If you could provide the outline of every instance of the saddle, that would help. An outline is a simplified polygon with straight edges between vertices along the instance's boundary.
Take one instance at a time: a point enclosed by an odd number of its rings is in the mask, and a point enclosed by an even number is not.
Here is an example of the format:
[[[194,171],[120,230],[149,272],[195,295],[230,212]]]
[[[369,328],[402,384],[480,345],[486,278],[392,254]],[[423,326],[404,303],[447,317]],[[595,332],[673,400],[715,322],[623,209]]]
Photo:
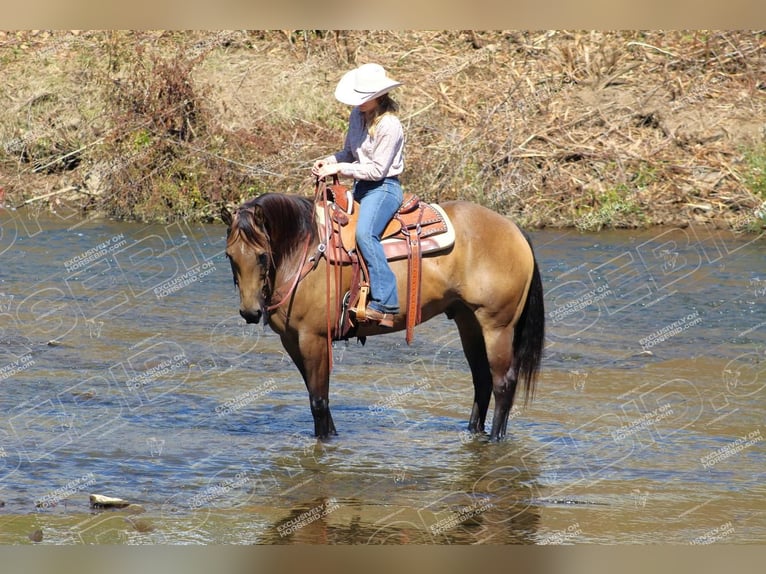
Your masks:
[[[454,229],[447,215],[440,206],[421,201],[415,194],[406,193],[400,207],[389,222],[381,236],[381,242],[388,261],[407,258],[408,262],[406,340],[408,344],[413,340],[414,326],[421,322],[420,305],[422,255],[445,250],[454,245],[455,237]],[[345,265],[352,265],[352,279],[350,289],[344,298],[337,296],[336,301],[342,301],[338,314],[336,339],[347,339],[355,326],[349,314],[349,309],[355,309],[356,321],[364,321],[369,287],[369,277],[365,263],[360,251],[356,249],[355,231],[359,213],[359,203],[354,201],[352,191],[336,181],[331,185],[326,185],[323,197],[318,196],[315,203],[317,222],[321,237],[326,239],[324,257],[337,269]]]

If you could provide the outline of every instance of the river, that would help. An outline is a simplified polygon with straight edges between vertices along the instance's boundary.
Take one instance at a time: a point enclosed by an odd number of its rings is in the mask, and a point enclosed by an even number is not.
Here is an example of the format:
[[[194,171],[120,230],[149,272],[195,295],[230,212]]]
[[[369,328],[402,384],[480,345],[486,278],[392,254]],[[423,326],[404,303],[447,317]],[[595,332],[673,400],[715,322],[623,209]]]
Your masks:
[[[531,232],[546,291],[547,344],[535,400],[526,408],[513,407],[506,441],[494,445],[465,432],[472,399],[470,377],[454,326],[443,316],[418,326],[413,344],[407,347],[401,332],[336,346],[330,398],[338,436],[326,442],[316,441],[305,387],[274,333],[239,318],[237,295],[224,254],[223,225],[150,225],[81,218],[78,214],[0,210],[0,544],[259,544],[329,543],[404,544],[756,543],[766,539],[766,269],[763,236],[693,228],[581,233],[572,229]],[[89,494],[119,497],[133,504],[122,510],[97,510],[89,507]]]

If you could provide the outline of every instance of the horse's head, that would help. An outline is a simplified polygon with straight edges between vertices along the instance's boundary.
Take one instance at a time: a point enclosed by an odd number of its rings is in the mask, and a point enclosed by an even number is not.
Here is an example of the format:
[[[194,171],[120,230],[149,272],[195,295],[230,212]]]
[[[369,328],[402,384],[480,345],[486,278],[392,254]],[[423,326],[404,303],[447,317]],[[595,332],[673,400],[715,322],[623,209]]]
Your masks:
[[[309,198],[272,193],[267,193],[246,202],[231,213],[225,208],[221,211],[222,220],[228,225],[226,255],[231,264],[234,280],[240,295],[240,314],[249,323],[257,323],[272,302],[271,298],[274,294],[277,275],[283,263],[290,267],[301,244],[307,245],[303,238],[315,239],[314,204]]]
[[[237,208],[233,214],[223,207],[221,214],[222,219],[227,226],[227,244],[225,253],[231,265],[234,282],[240,294],[240,315],[249,323],[258,323],[265,307],[272,274],[273,260],[269,238],[264,226],[264,214],[260,205],[249,202]]]

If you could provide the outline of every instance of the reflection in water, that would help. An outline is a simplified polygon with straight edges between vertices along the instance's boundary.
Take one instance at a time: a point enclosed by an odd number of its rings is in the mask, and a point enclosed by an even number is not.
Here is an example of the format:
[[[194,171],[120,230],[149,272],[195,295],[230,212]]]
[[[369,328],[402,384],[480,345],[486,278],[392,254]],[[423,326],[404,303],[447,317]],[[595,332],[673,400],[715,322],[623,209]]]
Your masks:
[[[547,295],[548,342],[537,398],[529,408],[512,410],[507,441],[495,445],[465,432],[473,392],[456,329],[442,316],[419,326],[410,347],[396,334],[372,338],[364,345],[338,345],[330,395],[339,436],[324,443],[314,440],[305,388],[274,334],[257,325],[245,325],[235,311],[239,302],[224,258],[222,226],[145,226],[106,222],[70,222],[20,219],[3,211],[0,255],[0,502],[0,543],[28,544],[30,534],[41,529],[46,543],[190,543],[507,544],[755,542],[766,538],[766,427],[765,297],[762,240],[688,230],[585,234],[548,231],[533,234]],[[87,496],[93,492],[138,502],[143,513],[91,512]]]
[[[410,504],[396,504],[398,487],[407,480],[406,473],[375,486],[379,500],[354,496],[347,497],[319,496],[293,504],[288,515],[282,517],[269,527],[262,542],[280,544],[308,543],[375,544],[534,544],[540,514],[533,496],[534,471],[530,469],[532,458],[526,456],[523,450],[509,444],[493,445],[477,440],[456,449],[457,458],[448,483],[436,488],[432,482],[423,483],[428,489],[418,488],[415,479],[409,481],[414,490],[407,493]],[[313,469],[311,479],[327,485],[317,490],[335,490],[332,475],[338,471],[332,465],[319,464]]]

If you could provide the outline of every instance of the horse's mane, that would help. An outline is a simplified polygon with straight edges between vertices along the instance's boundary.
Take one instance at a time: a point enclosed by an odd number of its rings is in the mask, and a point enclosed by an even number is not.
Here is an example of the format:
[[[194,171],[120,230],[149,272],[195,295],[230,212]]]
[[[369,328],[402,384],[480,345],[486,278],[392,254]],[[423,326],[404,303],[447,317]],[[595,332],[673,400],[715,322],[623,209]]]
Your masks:
[[[277,267],[283,258],[289,256],[305,239],[308,234],[313,241],[316,236],[313,201],[305,197],[272,193],[267,193],[243,203],[235,212],[227,243],[240,239],[253,246],[269,250]]]

